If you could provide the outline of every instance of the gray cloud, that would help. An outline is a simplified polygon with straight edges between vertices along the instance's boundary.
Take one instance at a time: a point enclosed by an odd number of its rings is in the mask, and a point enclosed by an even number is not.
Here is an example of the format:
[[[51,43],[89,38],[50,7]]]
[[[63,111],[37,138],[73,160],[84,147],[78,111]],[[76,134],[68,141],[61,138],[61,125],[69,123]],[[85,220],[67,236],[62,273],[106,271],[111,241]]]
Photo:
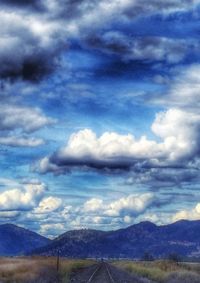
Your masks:
[[[48,117],[38,108],[33,108],[12,103],[8,104],[9,103],[2,103],[0,106],[0,144],[13,147],[35,147],[40,146],[45,144],[45,142],[42,138],[38,138],[29,136],[34,132],[40,129],[53,124],[57,121]]]
[[[1,104],[0,109],[0,130],[3,131],[12,131],[18,129],[20,129],[22,132],[29,133],[36,131],[43,127],[50,125],[56,121],[44,115],[40,109],[38,108],[34,108],[12,104]]]
[[[131,37],[124,34],[120,32],[110,31],[112,32],[107,32],[101,35],[101,33],[92,35],[85,39],[86,45],[91,48],[96,49],[104,53],[116,55],[120,57],[124,61],[137,60],[141,60],[149,62],[161,61],[165,61],[172,64],[177,62],[182,61],[189,51],[193,50],[193,53],[198,52],[199,44],[194,40],[181,40],[173,39],[162,37]]]
[[[142,14],[150,13],[154,14],[165,13],[165,14],[187,10],[199,4],[199,1],[193,0],[182,0],[184,1],[178,0],[174,0],[176,1],[171,0],[163,1],[157,0],[153,0],[149,1],[147,0],[138,1],[131,6],[132,10],[129,6],[129,8],[125,10],[125,14],[129,17],[132,18]]]
[[[3,145],[14,147],[35,147],[40,146],[45,144],[44,140],[40,138],[29,137],[25,136],[3,136],[5,137],[0,137],[0,144]]]
[[[167,188],[182,187],[187,185],[191,183],[195,184],[199,184],[200,178],[199,170],[190,168],[140,168],[140,169],[136,167],[132,170],[131,174],[126,181],[125,184],[130,185],[141,184],[146,185],[153,190],[156,190],[160,188]]]
[[[141,1],[106,1],[104,0],[98,1],[78,0],[80,1],[66,0],[22,1],[10,0],[8,1],[1,1],[0,6],[2,8],[0,14],[0,31],[2,39],[0,45],[0,77],[4,79],[21,79],[31,81],[37,81],[55,70],[59,64],[59,58],[62,51],[68,48],[66,41],[71,38],[80,38],[84,33],[86,37],[92,29],[97,35],[93,42],[96,48],[100,48],[104,51],[118,53],[122,51],[127,51],[129,56],[139,59],[144,56],[138,53],[142,47],[145,59],[151,57],[175,61],[180,59],[184,54],[186,46],[176,43],[172,40],[162,39],[144,39],[138,40],[133,43],[132,49],[124,42],[123,37],[119,38],[115,35],[110,35],[106,34],[99,38],[98,29],[120,17],[122,20],[126,17],[130,18],[139,16],[145,13],[146,15],[154,13],[171,13],[194,8],[200,1],[159,1],[155,0],[149,1],[145,0]],[[17,13],[12,12],[17,7]]]
[[[1,10],[0,15],[0,30],[2,39],[0,45],[0,60],[1,64],[0,69],[0,77],[4,79],[8,79],[12,80],[19,79],[30,81],[37,81],[41,79],[45,76],[54,71],[59,64],[59,55],[63,47],[66,46],[66,40],[62,38],[62,32],[58,33],[57,31],[59,28],[58,24],[47,20],[45,18],[36,16],[32,13],[13,13],[12,10]]]
[[[35,1],[29,0],[1,0],[1,4],[4,8],[8,7],[7,8],[13,7],[11,8],[25,8],[29,9],[33,11],[40,11],[44,9],[44,7],[41,0],[33,0]]]

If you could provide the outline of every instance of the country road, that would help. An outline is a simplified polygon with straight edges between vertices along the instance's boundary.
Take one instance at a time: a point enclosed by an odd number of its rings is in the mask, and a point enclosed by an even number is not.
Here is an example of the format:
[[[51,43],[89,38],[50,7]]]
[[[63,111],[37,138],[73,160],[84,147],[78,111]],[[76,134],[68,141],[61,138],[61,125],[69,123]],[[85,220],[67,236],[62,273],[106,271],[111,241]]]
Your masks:
[[[71,283],[123,283],[153,283],[153,282],[147,279],[141,278],[135,275],[131,275],[128,273],[117,268],[110,264],[103,262],[102,263],[96,264],[89,267],[78,270],[73,274],[70,280]]]

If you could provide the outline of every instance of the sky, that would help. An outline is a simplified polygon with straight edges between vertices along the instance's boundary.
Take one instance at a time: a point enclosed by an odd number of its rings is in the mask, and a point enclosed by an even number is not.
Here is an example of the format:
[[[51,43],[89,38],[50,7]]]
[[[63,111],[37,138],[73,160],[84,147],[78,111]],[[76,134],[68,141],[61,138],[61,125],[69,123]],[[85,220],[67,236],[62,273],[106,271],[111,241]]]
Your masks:
[[[183,219],[193,220],[200,219],[200,68],[200,28],[200,0],[58,0],[0,0],[0,200],[0,224],[11,223],[28,228],[45,236],[54,237],[68,230],[86,228],[109,230],[121,228],[143,221],[151,221],[159,225],[171,223]]]

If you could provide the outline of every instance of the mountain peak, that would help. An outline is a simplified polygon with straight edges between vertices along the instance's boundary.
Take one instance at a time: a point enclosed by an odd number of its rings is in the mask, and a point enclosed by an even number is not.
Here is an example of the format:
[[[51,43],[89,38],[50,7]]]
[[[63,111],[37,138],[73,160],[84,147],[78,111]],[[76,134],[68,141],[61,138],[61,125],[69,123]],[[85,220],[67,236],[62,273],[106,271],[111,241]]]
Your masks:
[[[149,227],[156,227],[158,226],[154,223],[150,221],[143,221],[134,225],[137,225]]]
[[[134,224],[124,229],[142,229],[146,230],[153,229],[153,230],[158,227],[157,225],[149,221],[142,221],[142,222]]]

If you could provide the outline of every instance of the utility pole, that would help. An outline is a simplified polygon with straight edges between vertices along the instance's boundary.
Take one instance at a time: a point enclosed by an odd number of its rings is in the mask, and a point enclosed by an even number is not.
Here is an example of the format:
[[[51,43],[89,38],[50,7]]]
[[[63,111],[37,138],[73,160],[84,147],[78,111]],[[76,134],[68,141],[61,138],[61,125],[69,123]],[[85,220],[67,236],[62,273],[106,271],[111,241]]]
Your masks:
[[[57,273],[59,271],[60,259],[60,253],[58,249],[57,254]]]

